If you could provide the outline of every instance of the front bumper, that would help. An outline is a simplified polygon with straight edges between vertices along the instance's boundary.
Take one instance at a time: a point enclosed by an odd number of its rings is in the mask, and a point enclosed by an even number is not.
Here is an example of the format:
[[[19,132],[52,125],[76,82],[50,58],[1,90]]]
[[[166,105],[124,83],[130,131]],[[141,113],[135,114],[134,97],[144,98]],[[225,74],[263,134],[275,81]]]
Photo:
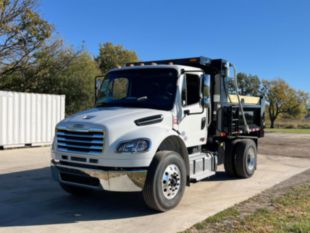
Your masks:
[[[88,167],[68,165],[62,164],[58,161],[52,160],[51,163],[51,169],[53,178],[57,181],[66,184],[78,186],[93,189],[98,189],[110,191],[129,192],[142,191],[145,183],[147,173],[147,169],[131,170],[110,170]]]

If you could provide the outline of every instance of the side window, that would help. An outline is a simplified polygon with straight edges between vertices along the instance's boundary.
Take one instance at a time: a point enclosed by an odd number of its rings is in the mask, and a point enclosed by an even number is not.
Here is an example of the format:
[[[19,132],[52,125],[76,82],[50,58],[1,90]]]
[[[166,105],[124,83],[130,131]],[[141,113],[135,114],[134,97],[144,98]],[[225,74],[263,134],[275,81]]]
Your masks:
[[[114,79],[113,88],[113,98],[115,99],[119,99],[123,98],[127,96],[128,84],[128,79],[126,78],[116,78],[118,79]]]
[[[101,98],[106,98],[111,96],[112,94],[113,81],[112,83],[111,80],[107,79],[104,79],[100,88],[101,91],[99,91],[98,96],[99,100]]]
[[[182,91],[182,104],[183,106],[195,104],[199,102],[200,100],[200,91],[201,93],[200,84],[200,78],[198,75],[186,74],[186,76],[183,82]]]
[[[210,76],[208,75],[204,75],[203,82],[203,94],[204,100],[205,102],[209,102],[210,100]]]

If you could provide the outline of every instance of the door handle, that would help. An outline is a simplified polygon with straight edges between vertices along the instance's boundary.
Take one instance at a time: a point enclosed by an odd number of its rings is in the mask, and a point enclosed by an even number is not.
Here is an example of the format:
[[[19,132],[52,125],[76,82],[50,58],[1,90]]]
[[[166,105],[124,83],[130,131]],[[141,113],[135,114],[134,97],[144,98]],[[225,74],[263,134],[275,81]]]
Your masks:
[[[203,117],[201,120],[201,130],[203,130],[205,128],[206,124],[206,117]]]

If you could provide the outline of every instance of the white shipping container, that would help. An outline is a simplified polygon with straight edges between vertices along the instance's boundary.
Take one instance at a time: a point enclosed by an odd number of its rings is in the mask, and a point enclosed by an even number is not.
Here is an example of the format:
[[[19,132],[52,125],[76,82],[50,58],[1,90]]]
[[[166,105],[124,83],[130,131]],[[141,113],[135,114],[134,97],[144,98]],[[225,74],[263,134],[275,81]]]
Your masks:
[[[24,146],[48,145],[52,143],[56,124],[65,117],[65,95],[58,95],[38,94],[30,93],[12,92],[0,91],[0,147],[4,148]]]

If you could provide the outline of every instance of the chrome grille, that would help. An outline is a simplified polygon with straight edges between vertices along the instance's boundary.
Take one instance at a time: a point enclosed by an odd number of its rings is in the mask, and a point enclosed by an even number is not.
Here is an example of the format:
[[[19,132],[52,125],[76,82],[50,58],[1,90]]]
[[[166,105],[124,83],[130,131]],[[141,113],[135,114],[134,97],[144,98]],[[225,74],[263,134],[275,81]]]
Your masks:
[[[56,136],[57,134],[57,145],[58,151],[69,152],[73,152],[83,154],[102,154],[104,146],[104,137],[105,135],[103,131],[97,130],[80,131],[76,131],[65,129],[57,129]]]

